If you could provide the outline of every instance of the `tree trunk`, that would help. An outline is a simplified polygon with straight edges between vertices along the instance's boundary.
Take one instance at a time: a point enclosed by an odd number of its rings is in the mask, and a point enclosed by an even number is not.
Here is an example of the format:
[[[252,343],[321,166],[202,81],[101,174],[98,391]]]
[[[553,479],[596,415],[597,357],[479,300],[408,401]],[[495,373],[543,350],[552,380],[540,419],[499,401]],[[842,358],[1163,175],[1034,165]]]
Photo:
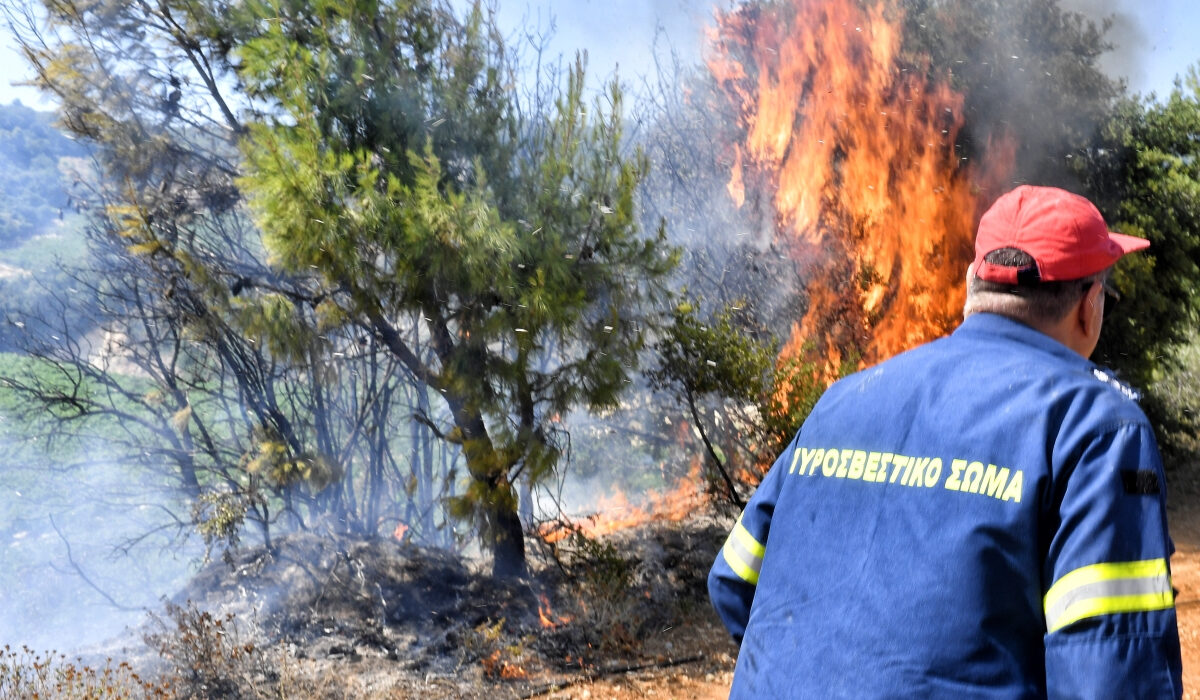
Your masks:
[[[518,506],[518,513],[523,527],[532,529],[534,523],[533,500],[533,485],[529,478],[525,477],[520,479],[520,490]]]
[[[484,517],[485,544],[491,549],[493,556],[493,576],[497,578],[519,577],[526,574],[526,562],[523,530],[517,508],[517,500],[508,479],[509,465],[498,452],[488,433],[483,417],[476,409],[466,407],[465,403],[449,398],[456,425],[461,432],[463,452],[471,478],[484,487],[475,507]]]
[[[523,530],[519,516],[516,510],[505,503],[489,504],[488,519],[490,540],[489,544],[493,553],[493,578],[512,578],[524,576],[527,572]]]

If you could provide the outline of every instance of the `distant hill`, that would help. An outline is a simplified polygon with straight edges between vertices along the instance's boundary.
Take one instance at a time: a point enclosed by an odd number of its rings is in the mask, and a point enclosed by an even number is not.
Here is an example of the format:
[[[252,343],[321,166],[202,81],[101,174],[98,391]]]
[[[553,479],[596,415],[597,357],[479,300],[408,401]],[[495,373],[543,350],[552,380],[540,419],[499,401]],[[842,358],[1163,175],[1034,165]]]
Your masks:
[[[59,170],[59,160],[64,157],[81,157],[87,154],[86,148],[65,136],[54,125],[54,113],[34,110],[16,101],[8,105],[0,105],[0,249],[17,245],[47,229],[51,223],[60,217],[68,206],[68,195]]]

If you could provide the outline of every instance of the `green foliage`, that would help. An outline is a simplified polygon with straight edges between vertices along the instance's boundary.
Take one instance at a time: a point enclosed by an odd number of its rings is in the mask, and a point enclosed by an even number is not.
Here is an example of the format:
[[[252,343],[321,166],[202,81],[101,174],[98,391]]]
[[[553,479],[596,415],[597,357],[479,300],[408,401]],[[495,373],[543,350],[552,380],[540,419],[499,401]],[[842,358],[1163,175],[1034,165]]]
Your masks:
[[[258,296],[253,302],[236,304],[238,326],[259,344],[268,348],[274,356],[302,363],[321,352],[319,336],[309,332],[303,314],[297,303],[281,293],[269,293]]]
[[[723,496],[737,507],[743,505],[741,491],[756,484],[801,425],[831,380],[801,357],[786,358],[778,356],[776,340],[761,330],[744,309],[744,303],[726,307],[704,322],[695,304],[685,301],[676,307],[673,322],[655,345],[659,365],[646,373],[653,388],[670,393],[686,406],[709,455],[709,463],[724,483]],[[858,359],[851,356],[839,369],[839,377],[854,370]]]
[[[249,506],[245,494],[216,491],[209,491],[199,495],[194,502],[192,508],[192,519],[204,540],[209,553],[218,544],[223,545],[227,552],[238,544],[241,532]]]
[[[1168,469],[1195,463],[1195,456],[1200,453],[1200,339],[1194,330],[1192,336],[1175,350],[1175,355],[1160,379],[1148,387],[1149,393],[1157,402],[1161,402],[1161,412],[1177,421],[1179,427],[1173,430],[1160,430],[1160,446],[1163,451],[1164,462]]]
[[[1124,298],[1107,321],[1098,351],[1100,359],[1123,371],[1128,379],[1144,387],[1154,381],[1170,357],[1161,349],[1185,341],[1200,311],[1200,166],[1200,146],[1195,137],[1200,131],[1200,83],[1194,68],[1187,79],[1162,103],[1128,100],[1121,104],[1105,127],[1084,168],[1111,228],[1152,241],[1147,252],[1123,259],[1115,271],[1114,283]]]
[[[585,99],[583,64],[527,99],[518,91],[517,68],[479,6],[460,16],[448,2],[124,2],[48,2],[44,26],[29,26],[21,38],[40,85],[58,96],[63,127],[99,148],[89,238],[106,270],[91,286],[112,329],[129,332],[129,353],[155,385],[129,418],[146,429],[139,454],[165,455],[162,467],[192,494],[230,494],[254,523],[309,525],[322,519],[376,533],[387,511],[393,523],[421,519],[443,495],[482,524],[505,567],[524,565],[515,485],[540,481],[556,471],[566,438],[554,420],[574,407],[614,407],[656,319],[656,304],[675,259],[661,231],[644,236],[634,220],[634,192],[647,167],[642,155],[628,152],[621,124],[622,94],[615,84],[593,100]],[[198,518],[223,537],[239,518],[201,503]],[[466,458],[471,485],[464,491],[454,477],[457,452]],[[88,359],[67,349],[62,363],[80,368]],[[391,438],[415,416],[408,440]],[[243,187],[257,221],[244,217]],[[83,410],[110,411],[95,401]],[[428,436],[445,439],[435,451]]]
[[[558,547],[557,555],[561,558],[561,565],[573,584],[574,594],[569,609],[569,621],[584,632],[588,645],[609,653],[630,652],[644,637],[645,612],[641,608],[647,601],[636,593],[643,590],[637,579],[637,563],[612,541],[590,538],[579,532],[573,532],[565,543]]]
[[[87,151],[79,144],[65,137],[54,125],[54,113],[36,111],[13,101],[10,105],[0,107],[0,247],[10,247],[21,243],[38,234],[48,233],[56,227],[71,204],[59,167],[60,158],[83,158]]]
[[[1113,282],[1124,299],[1107,318],[1095,359],[1120,371],[1123,378],[1139,387],[1151,389],[1143,405],[1157,426],[1161,442],[1169,446],[1187,440],[1196,430],[1196,419],[1181,411],[1171,398],[1170,385],[1162,381],[1179,370],[1178,355],[1173,349],[1191,339],[1200,311],[1200,155],[1196,134],[1200,132],[1200,80],[1194,67],[1162,103],[1130,98],[1121,102],[1105,124],[1085,159],[1079,159],[1078,167],[1112,229],[1151,240],[1148,251],[1122,259],[1114,271]]]
[[[780,454],[796,433],[830,383],[857,370],[860,358],[852,355],[844,358],[833,378],[823,375],[816,365],[799,357],[779,358],[773,372],[772,389],[760,410],[763,424],[764,439],[760,454],[772,460]],[[765,474],[766,462],[760,460],[760,468]]]
[[[104,391],[79,404],[80,424],[94,424],[93,415],[121,415],[114,442],[123,462],[151,465],[159,479],[179,485],[189,498],[210,497],[193,503],[196,522],[207,537],[233,543],[230,529],[256,525],[268,539],[271,529],[326,527],[375,534],[405,523],[414,540],[454,543],[438,499],[458,487],[451,476],[458,448],[433,445],[431,429],[446,413],[413,388],[411,378],[309,278],[320,274],[307,267],[294,274],[268,266],[261,233],[251,221],[235,179],[244,169],[237,143],[248,130],[243,121],[268,121],[280,112],[248,92],[236,73],[244,38],[266,27],[219,2],[53,1],[40,13],[8,15],[41,87],[56,95],[62,127],[95,148],[95,169],[84,173],[80,188],[86,195],[87,268],[53,291],[55,304],[39,315],[43,327],[20,338],[23,349],[50,358],[67,373],[95,375]],[[111,366],[132,367],[154,389],[130,393],[106,369],[95,366],[94,346],[56,327],[60,311],[79,313],[79,300],[92,300],[87,317],[117,342]],[[23,393],[33,407],[61,401],[60,395],[28,384]],[[265,3],[251,4],[266,16],[275,14]]]
[[[688,394],[699,396],[713,394],[743,402],[755,402],[763,397],[771,383],[771,371],[778,349],[774,339],[763,343],[744,331],[744,321],[739,323],[737,310],[733,307],[725,307],[709,322],[703,322],[695,305],[684,301],[676,306],[672,323],[663,339],[655,345],[659,358],[659,367],[648,374],[655,388],[662,389],[677,386]]]
[[[567,543],[559,547],[559,552],[563,559],[563,565],[576,576],[571,577],[584,589],[581,599],[591,601],[598,597],[609,601],[626,597],[629,587],[634,584],[635,563],[624,556],[613,541],[590,538],[579,532],[573,532],[569,537]]]
[[[660,232],[642,237],[634,217],[634,192],[647,167],[641,154],[625,155],[622,139],[620,90],[615,84],[591,105],[583,97],[584,67],[577,61],[550,106],[521,104],[502,41],[476,5],[463,21],[437,3],[246,3],[220,31],[227,31],[249,94],[270,103],[275,117],[249,126],[243,146],[247,167],[240,183],[250,197],[273,261],[288,273],[317,272],[323,304],[337,303],[337,313],[322,313],[323,324],[337,318],[371,331],[414,376],[445,396],[455,423],[444,433],[462,444],[473,482],[452,508],[477,514],[496,543],[521,537],[513,528],[516,474],[536,483],[555,471],[561,449],[549,420],[577,406],[598,409],[613,407],[654,321],[653,306],[676,259]]]

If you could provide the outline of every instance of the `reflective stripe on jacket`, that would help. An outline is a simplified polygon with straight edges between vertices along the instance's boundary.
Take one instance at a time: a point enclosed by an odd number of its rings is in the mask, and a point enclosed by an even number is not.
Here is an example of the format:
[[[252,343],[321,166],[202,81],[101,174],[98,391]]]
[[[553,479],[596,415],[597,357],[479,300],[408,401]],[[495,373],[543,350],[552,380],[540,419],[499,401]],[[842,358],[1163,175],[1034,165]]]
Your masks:
[[[1162,466],[1150,426],[1128,391],[1071,350],[1030,328],[995,315],[977,313],[951,335],[846,378],[829,389],[756,491],[716,559],[709,578],[710,599],[740,646],[731,697],[854,698],[1179,698],[1182,694],[1180,651],[1171,583]]]

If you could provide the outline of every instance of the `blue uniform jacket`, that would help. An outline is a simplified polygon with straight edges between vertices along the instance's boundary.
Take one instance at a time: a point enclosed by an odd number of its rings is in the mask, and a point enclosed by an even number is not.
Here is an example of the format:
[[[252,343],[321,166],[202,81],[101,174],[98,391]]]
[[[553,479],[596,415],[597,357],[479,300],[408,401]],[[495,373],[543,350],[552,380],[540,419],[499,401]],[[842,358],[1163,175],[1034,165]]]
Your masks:
[[[1182,694],[1180,650],[1168,561],[1173,548],[1167,530],[1162,465],[1149,424],[1129,391],[1070,349],[1030,328],[997,315],[971,315],[953,334],[846,378],[829,388],[750,500],[708,576],[711,601],[740,646],[731,698],[1179,698]]]

